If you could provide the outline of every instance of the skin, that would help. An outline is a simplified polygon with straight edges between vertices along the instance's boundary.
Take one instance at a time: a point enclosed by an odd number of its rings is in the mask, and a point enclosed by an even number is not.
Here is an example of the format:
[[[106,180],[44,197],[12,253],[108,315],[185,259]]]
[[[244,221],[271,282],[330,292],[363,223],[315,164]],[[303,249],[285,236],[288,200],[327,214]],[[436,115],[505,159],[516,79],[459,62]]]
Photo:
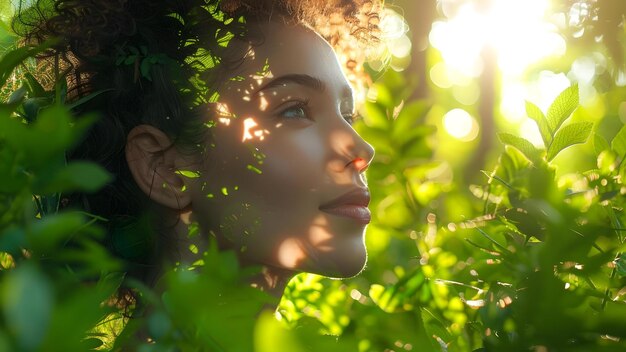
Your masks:
[[[321,206],[350,191],[367,189],[363,172],[372,159],[374,151],[355,131],[350,124],[354,109],[352,90],[330,45],[310,29],[276,22],[251,24],[251,32],[260,33],[264,39],[259,45],[254,45],[250,53],[233,74],[243,79],[226,81],[219,89],[220,99],[213,107],[220,113],[210,120],[205,151],[197,158],[178,153],[165,134],[150,126],[140,125],[129,134],[126,154],[137,184],[157,203],[177,214],[186,222],[197,221],[206,236],[214,235],[222,248],[234,248],[243,264],[262,265],[263,273],[251,281],[261,288],[280,295],[287,281],[298,272],[310,272],[333,277],[350,277],[359,273],[365,265],[367,256],[364,240],[365,222],[319,210]],[[193,171],[193,177],[184,177],[180,171]],[[181,238],[181,254],[189,240]],[[162,183],[166,187],[150,187],[155,182]],[[202,247],[202,241],[195,240],[194,244]]]

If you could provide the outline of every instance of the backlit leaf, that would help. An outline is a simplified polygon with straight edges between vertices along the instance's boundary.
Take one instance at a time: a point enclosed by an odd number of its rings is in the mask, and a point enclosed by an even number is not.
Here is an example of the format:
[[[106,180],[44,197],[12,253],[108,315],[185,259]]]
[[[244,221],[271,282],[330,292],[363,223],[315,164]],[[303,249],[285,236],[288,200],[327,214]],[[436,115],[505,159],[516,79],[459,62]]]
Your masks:
[[[579,104],[579,92],[578,85],[574,84],[560,93],[548,109],[547,118],[548,125],[551,131],[556,131],[568,117],[569,117]]]
[[[176,170],[175,173],[188,178],[196,178],[200,177],[200,173],[198,171],[184,170]]]
[[[526,111],[527,115],[537,123],[544,145],[549,145],[552,140],[552,132],[549,126],[545,116],[541,110],[534,104],[526,100]]]
[[[557,131],[552,142],[548,148],[547,153],[547,160],[551,160],[560,152],[564,149],[572,145],[585,142],[590,134],[593,123],[589,122],[581,122],[577,123],[573,123],[565,126]]]
[[[499,133],[498,136],[501,142],[504,144],[510,145],[514,147],[524,154],[530,161],[535,162],[539,159],[539,152],[532,143],[525,139],[508,133]]]

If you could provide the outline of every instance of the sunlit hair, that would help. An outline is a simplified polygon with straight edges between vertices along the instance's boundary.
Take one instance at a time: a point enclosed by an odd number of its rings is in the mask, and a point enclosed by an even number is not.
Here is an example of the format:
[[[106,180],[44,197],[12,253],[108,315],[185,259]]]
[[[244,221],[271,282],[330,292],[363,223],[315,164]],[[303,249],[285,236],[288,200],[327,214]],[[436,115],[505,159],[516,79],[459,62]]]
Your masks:
[[[235,13],[240,9],[247,11],[253,10],[264,18],[278,16],[290,23],[298,23],[313,29],[328,41],[332,46],[350,82],[356,90],[361,90],[370,83],[369,78],[364,71],[364,64],[367,51],[375,46],[379,41],[380,30],[379,25],[383,2],[374,0],[332,0],[328,1],[320,0],[303,0],[281,1],[227,0],[222,2],[222,8],[229,13]]]
[[[62,202],[109,219],[106,244],[112,252],[126,262],[128,275],[149,282],[154,279],[156,260],[170,254],[174,237],[167,229],[150,229],[149,209],[152,203],[134,182],[124,155],[126,137],[131,129],[144,123],[155,126],[167,134],[181,151],[197,152],[207,139],[207,128],[201,128],[218,97],[216,88],[229,77],[233,68],[240,64],[247,53],[233,54],[228,45],[235,40],[248,41],[252,47],[262,39],[248,34],[246,23],[253,21],[284,21],[313,28],[332,44],[355,85],[363,85],[363,63],[365,45],[376,40],[378,32],[378,11],[382,5],[378,0],[326,1],[302,0],[285,1],[201,0],[41,0],[23,1],[13,22],[14,31],[21,35],[25,44],[40,44],[51,38],[60,39],[51,48],[39,57],[41,71],[36,76],[53,85],[56,76],[67,83],[67,101],[87,100],[75,110],[76,115],[94,112],[101,117],[78,146],[67,153],[68,158],[94,161],[106,168],[114,177],[114,181],[96,194],[75,194]]]

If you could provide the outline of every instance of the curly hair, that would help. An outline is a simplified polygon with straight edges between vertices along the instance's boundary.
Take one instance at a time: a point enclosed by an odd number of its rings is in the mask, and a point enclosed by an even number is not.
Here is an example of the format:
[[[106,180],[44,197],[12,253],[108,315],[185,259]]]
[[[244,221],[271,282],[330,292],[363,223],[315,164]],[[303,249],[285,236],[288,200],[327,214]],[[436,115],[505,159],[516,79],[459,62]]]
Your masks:
[[[231,0],[40,0],[28,7],[20,8],[13,24],[14,30],[23,37],[26,44],[39,44],[54,36],[61,40],[39,58],[41,62],[50,63],[47,67],[61,70],[68,84],[68,100],[91,99],[77,108],[76,115],[95,112],[102,116],[79,145],[68,153],[69,158],[95,161],[107,169],[116,179],[96,194],[72,195],[66,202],[109,219],[107,245],[111,252],[126,262],[129,276],[147,280],[155,261],[174,239],[151,229],[145,215],[150,201],[134,182],[124,155],[126,137],[131,129],[141,124],[151,124],[171,137],[176,148],[196,148],[206,137],[206,129],[197,127],[206,120],[207,105],[216,100],[217,86],[226,79],[230,70],[241,62],[245,53],[233,54],[228,44],[234,38],[254,43],[259,39],[246,32],[246,22],[280,20],[309,27],[321,34],[338,51],[352,81],[363,77],[363,44],[376,38],[378,31],[378,12],[383,3],[373,0],[280,0],[275,1]]]

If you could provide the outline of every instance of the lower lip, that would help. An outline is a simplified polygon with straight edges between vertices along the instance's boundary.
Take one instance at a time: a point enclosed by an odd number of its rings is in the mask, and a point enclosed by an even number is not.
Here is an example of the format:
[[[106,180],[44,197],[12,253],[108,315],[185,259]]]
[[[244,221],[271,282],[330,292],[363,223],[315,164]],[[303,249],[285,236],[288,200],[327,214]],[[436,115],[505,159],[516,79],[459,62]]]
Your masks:
[[[371,220],[371,212],[366,206],[348,205],[339,206],[330,208],[319,209],[322,211],[329,214],[345,217],[352,218],[363,224],[368,224]]]

